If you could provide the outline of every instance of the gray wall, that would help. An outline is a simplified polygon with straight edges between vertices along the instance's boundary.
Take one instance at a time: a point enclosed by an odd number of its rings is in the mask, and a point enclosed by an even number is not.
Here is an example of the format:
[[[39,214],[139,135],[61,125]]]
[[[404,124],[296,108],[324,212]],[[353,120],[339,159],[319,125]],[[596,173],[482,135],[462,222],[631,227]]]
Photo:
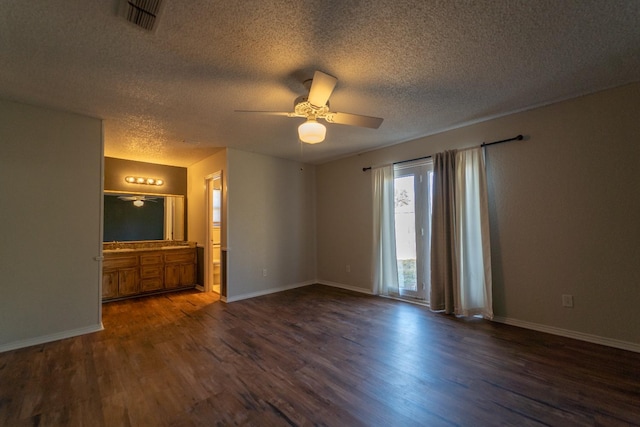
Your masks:
[[[315,167],[291,161],[230,149],[227,152],[228,171],[226,184],[227,192],[228,231],[227,242],[229,248],[228,257],[227,298],[231,301],[315,282],[316,270]],[[263,269],[267,269],[267,276],[263,277]]]
[[[189,241],[205,242],[206,234],[205,177],[217,171],[223,172],[223,209],[222,246],[228,248],[227,279],[227,288],[221,288],[224,300],[231,301],[274,292],[315,282],[316,274],[315,167],[304,164],[232,149],[227,149],[188,167],[190,208],[189,215]],[[267,277],[263,276],[263,269],[267,269]]]
[[[100,120],[52,110],[0,100],[0,237],[0,351],[7,350],[99,330],[101,326],[100,262],[93,259],[101,254],[102,154],[102,124]]]
[[[448,149],[466,147],[523,134],[530,140],[493,146],[486,148],[490,199],[494,309],[498,320],[586,339],[601,338],[601,342],[640,344],[640,267],[637,260],[640,249],[640,182],[637,175],[640,170],[640,119],[640,83],[618,88],[469,126],[322,165],[317,168],[318,277],[320,281],[371,293],[371,233],[372,221],[370,172],[364,173],[360,168],[428,155]],[[572,294],[576,306],[570,310],[561,306],[561,294]],[[351,273],[346,272],[346,264],[351,265]]]

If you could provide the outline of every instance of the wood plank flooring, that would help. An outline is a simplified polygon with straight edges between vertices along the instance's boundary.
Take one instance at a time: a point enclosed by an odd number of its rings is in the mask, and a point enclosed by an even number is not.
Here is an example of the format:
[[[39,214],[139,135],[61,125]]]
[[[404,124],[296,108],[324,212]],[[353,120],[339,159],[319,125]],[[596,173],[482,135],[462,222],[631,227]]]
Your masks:
[[[102,311],[105,331],[0,354],[0,426],[205,426],[228,425],[285,426],[325,425],[330,426],[485,426],[502,425],[525,426],[640,425],[640,354],[549,335],[477,319],[466,320],[435,314],[420,306],[316,285],[225,305],[208,294],[189,291],[105,304]]]

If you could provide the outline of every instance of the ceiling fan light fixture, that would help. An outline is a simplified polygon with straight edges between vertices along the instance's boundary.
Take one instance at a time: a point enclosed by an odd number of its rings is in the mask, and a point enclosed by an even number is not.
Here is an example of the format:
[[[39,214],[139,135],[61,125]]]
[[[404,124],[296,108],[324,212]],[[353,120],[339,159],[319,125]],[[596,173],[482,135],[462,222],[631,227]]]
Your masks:
[[[298,127],[298,131],[299,137],[301,141],[310,144],[314,144],[322,142],[325,138],[326,134],[326,127],[314,119],[309,119]]]
[[[138,207],[142,207],[144,205],[144,201],[142,200],[134,200],[133,203],[134,206]]]

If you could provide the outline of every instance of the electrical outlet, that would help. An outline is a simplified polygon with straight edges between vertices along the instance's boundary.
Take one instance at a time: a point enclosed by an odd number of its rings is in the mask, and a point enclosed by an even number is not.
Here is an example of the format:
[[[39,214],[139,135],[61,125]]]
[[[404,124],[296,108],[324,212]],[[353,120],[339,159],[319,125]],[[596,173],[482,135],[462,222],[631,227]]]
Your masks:
[[[351,268],[350,265],[346,265],[346,272],[349,273],[351,272]]]
[[[562,303],[563,307],[568,308],[573,308],[574,304],[572,295],[562,295]]]
[[[267,270],[265,267],[262,271],[263,277],[267,277]]]

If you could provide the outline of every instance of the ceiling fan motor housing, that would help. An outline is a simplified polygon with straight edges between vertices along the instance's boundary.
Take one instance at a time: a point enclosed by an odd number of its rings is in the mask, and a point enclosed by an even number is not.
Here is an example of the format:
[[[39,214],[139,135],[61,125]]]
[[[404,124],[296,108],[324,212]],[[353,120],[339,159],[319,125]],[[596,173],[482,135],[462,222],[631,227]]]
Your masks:
[[[296,116],[304,117],[309,118],[324,118],[329,112],[329,105],[328,101],[324,106],[319,107],[312,104],[308,101],[308,96],[304,95],[298,97],[294,102],[294,111]]]

